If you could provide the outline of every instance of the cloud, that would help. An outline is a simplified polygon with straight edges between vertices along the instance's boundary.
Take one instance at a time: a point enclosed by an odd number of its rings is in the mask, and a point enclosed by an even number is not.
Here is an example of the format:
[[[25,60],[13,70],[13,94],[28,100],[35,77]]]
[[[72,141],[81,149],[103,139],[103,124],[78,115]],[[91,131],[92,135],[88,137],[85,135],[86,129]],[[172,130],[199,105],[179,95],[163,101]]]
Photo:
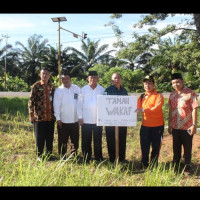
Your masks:
[[[0,16],[0,30],[3,31],[10,31],[23,28],[30,28],[35,26],[34,24],[25,19],[22,19],[10,16]]]

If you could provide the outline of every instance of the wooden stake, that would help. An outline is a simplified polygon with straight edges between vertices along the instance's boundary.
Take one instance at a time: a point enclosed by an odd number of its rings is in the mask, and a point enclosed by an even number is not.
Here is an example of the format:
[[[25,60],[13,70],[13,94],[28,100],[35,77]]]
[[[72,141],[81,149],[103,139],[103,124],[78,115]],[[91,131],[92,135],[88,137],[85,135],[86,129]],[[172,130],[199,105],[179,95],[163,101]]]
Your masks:
[[[119,158],[119,127],[117,126],[115,126],[115,158],[117,162]]]

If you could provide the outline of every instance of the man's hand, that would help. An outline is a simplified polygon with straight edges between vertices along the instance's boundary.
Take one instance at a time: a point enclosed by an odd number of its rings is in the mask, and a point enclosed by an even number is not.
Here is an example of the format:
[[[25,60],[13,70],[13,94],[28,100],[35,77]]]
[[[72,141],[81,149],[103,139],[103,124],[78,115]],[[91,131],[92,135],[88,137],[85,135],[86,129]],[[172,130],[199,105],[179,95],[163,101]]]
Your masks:
[[[139,108],[134,111],[138,113],[143,113],[144,111],[144,109],[143,108]]]
[[[61,129],[62,127],[62,121],[61,120],[57,120],[57,124]]]
[[[84,125],[83,124],[83,119],[79,119],[78,121],[80,126]]]
[[[170,126],[168,126],[168,132],[171,136],[172,132],[172,127]]]
[[[188,130],[190,131],[190,135],[192,136],[193,135],[196,133],[196,126],[192,125]]]
[[[34,124],[35,118],[33,114],[31,114],[29,118],[29,120],[32,124],[33,122]]]

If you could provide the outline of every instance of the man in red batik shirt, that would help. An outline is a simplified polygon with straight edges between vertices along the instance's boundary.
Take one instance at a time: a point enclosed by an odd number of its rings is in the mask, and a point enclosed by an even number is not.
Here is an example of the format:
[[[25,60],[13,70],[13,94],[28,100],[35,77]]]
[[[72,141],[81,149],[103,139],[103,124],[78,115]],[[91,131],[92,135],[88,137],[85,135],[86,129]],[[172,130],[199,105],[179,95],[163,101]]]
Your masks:
[[[183,144],[184,152],[184,156],[186,168],[186,171],[190,169],[191,158],[192,152],[192,142],[193,136],[196,132],[197,120],[197,106],[198,108],[197,94],[192,90],[184,86],[184,81],[181,74],[179,73],[174,73],[171,78],[172,86],[175,90],[175,91],[170,94],[169,99],[169,113],[168,130],[169,134],[172,134],[173,138],[173,163],[177,165],[181,164],[180,163],[181,157],[181,150]]]

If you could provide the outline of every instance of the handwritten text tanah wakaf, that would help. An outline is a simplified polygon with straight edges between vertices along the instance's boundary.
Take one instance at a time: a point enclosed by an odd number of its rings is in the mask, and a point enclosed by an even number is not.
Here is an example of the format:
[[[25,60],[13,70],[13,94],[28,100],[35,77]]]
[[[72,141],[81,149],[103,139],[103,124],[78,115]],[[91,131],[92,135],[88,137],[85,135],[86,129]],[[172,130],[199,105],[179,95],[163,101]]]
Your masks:
[[[137,124],[137,113],[133,111],[135,111],[137,107],[137,96],[117,95],[99,95],[97,98],[97,126],[136,126]]]
[[[107,97],[106,100],[108,104],[108,107],[106,107],[106,109],[108,116],[113,115],[130,115],[131,111],[132,111],[132,107],[130,106],[131,107],[123,106],[123,105],[127,104],[128,106],[129,102],[129,98],[125,97],[121,97],[115,98]],[[113,107],[111,108],[109,105],[114,105],[112,104],[116,104],[119,106]]]

